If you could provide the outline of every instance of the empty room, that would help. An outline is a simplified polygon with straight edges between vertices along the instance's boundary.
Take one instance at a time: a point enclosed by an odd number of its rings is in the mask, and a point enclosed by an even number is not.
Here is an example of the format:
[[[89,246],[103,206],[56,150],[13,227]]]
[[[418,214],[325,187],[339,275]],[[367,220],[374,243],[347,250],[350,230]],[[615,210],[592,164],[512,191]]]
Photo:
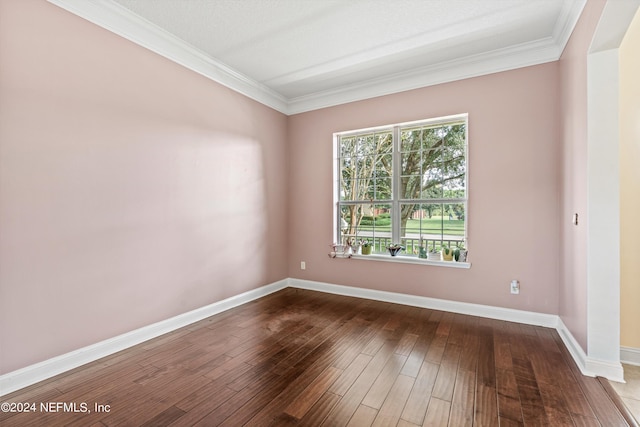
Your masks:
[[[637,426],[640,415],[640,225],[640,0],[0,0],[0,425],[5,426]]]

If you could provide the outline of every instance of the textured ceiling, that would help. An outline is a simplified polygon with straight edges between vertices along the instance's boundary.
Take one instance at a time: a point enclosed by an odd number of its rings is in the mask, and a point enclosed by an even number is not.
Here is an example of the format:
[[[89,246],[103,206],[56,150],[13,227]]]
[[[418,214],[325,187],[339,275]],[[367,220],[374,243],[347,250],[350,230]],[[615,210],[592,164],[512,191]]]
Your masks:
[[[220,66],[278,97],[286,104],[316,100],[316,107],[487,73],[550,61],[558,59],[579,16],[586,0],[110,0],[117,10],[134,16],[145,25],[157,27]],[[350,91],[351,95],[338,98],[334,95]],[[333,96],[333,101],[318,101]],[[62,4],[68,0],[52,0]]]

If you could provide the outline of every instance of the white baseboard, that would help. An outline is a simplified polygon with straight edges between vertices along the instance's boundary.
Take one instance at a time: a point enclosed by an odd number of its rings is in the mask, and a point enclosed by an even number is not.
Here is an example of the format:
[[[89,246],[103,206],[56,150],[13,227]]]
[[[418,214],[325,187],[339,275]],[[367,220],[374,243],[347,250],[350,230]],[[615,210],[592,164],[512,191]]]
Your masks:
[[[498,307],[467,303],[382,291],[331,284],[298,279],[289,279],[289,286],[298,288],[313,290],[329,293],[375,300],[433,309],[488,318],[553,328],[557,330],[562,340],[576,363],[582,374],[589,376],[601,376],[614,381],[624,382],[622,366],[619,362],[604,361],[588,357],[568,329],[557,315],[546,314]],[[636,355],[640,357],[640,350]]]
[[[596,376],[603,377],[610,380],[622,383],[624,383],[624,373],[622,365],[620,362],[614,362],[596,359],[591,357],[587,357],[586,362],[584,375],[591,376]]]
[[[582,373],[589,376],[602,376],[615,381],[624,382],[622,366],[619,362],[603,361],[589,358],[559,317],[555,315],[425,297],[297,279],[289,278],[244,293],[130,332],[50,359],[0,376],[0,396],[4,395],[130,347],[267,295],[288,287],[312,290],[328,293],[394,303],[520,323],[546,327],[555,328]],[[621,348],[621,359],[626,363],[640,365],[640,349]]]
[[[620,351],[620,356],[621,362],[631,365],[640,366],[640,348],[624,347],[621,346]]]
[[[622,366],[619,361],[606,361],[593,358],[588,356],[561,319],[558,316],[558,324],[556,329],[565,346],[571,355],[574,361],[583,375],[593,377],[600,376],[613,381],[624,382]]]
[[[388,302],[412,306],[439,310],[482,317],[553,328],[557,327],[558,316],[554,315],[483,305],[404,294],[391,292],[345,286],[298,279],[288,279],[291,287],[318,291],[335,294]]]
[[[280,290],[286,288],[288,281],[285,279],[179,315],[97,343],[44,361],[0,376],[0,396],[5,395],[38,382],[138,344],[188,325]]]
[[[558,318],[558,322],[557,331],[565,346],[571,355],[579,369],[584,375],[593,376],[588,374],[586,370],[587,360],[587,356],[583,349],[560,318]]]

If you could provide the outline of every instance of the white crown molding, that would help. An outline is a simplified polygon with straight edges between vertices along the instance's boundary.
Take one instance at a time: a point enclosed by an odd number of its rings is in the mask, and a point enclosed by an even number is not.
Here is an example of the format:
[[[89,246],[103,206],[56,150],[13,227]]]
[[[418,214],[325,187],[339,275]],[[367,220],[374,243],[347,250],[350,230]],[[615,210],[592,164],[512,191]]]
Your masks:
[[[287,102],[285,98],[276,92],[203,53],[199,50],[156,25],[135,14],[128,9],[115,2],[100,0],[47,0],[58,6],[103,28],[139,45],[248,97],[285,114],[287,110]]]
[[[559,48],[561,53],[564,49],[587,2],[587,0],[581,0],[573,2],[564,2],[563,6],[553,31],[552,36]]]
[[[562,51],[550,38],[539,41],[475,55],[384,77],[379,79],[373,79],[344,87],[295,98],[289,100],[288,107],[288,114],[295,114],[347,103],[401,92],[444,83],[550,62],[558,60]]]
[[[554,32],[554,37],[513,47],[471,56],[378,79],[368,80],[360,83],[296,98],[288,99],[270,88],[232,69],[226,65],[212,58],[168,32],[144,19],[117,3],[103,0],[47,0],[51,3],[125,38],[252,99],[285,114],[289,115],[419,88],[558,60],[584,7],[586,0],[574,1],[563,9]]]
[[[197,309],[176,316],[88,346],[0,376],[0,397],[20,389],[125,349],[191,324],[214,315],[278,291],[287,287],[287,278]]]

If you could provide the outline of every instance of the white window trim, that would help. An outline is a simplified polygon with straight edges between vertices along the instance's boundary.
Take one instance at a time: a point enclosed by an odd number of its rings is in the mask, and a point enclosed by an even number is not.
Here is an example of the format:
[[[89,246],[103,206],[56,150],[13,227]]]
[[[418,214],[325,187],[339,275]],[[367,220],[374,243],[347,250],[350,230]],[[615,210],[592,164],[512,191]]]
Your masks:
[[[392,257],[392,256],[385,254],[380,254],[362,255],[356,254],[352,255],[352,259],[372,261],[378,261],[400,263],[424,265],[443,267],[467,269],[471,268],[471,263],[454,261],[436,261],[410,256],[397,255]]]
[[[465,247],[468,251],[468,194],[469,190],[468,179],[469,174],[468,135],[468,113],[459,114],[429,119],[406,122],[333,133],[333,211],[333,234],[334,238],[340,237],[339,210],[340,198],[339,194],[340,188],[340,180],[338,176],[340,169],[340,161],[338,143],[340,137],[354,135],[362,133],[389,130],[393,131],[394,145],[393,149],[394,159],[394,170],[400,170],[400,145],[399,130],[404,127],[416,125],[436,125],[459,121],[465,121],[465,199],[428,199],[429,203],[465,203],[464,236]],[[414,264],[467,269],[471,267],[471,263],[467,262],[447,261],[434,261],[414,256],[382,254],[373,254],[367,255],[354,254],[347,256],[337,256],[337,258],[345,258],[362,260]],[[402,200],[394,196],[389,202],[394,212],[398,212]],[[400,225],[398,221],[392,221],[392,236],[400,236]],[[399,194],[399,179],[393,179],[393,194]]]

